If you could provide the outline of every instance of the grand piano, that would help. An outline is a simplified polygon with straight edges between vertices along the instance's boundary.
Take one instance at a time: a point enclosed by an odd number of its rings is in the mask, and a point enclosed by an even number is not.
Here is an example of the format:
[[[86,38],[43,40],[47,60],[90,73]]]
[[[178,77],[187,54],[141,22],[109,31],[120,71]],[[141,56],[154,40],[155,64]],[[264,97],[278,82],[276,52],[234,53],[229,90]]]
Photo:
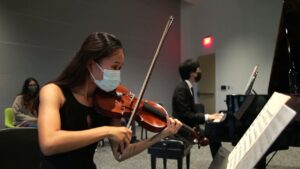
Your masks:
[[[269,82],[268,95],[262,95],[258,94],[252,95],[227,95],[226,99],[227,109],[226,111],[227,115],[227,119],[220,123],[208,123],[205,127],[205,134],[210,141],[210,147],[212,156],[215,156],[222,142],[230,142],[235,146],[239,140],[251,124],[269,98],[275,91],[278,92],[293,96],[294,105],[297,105],[299,111],[300,103],[299,95],[300,85],[299,87],[300,76],[298,72],[300,72],[300,0],[284,0],[280,22],[277,39],[273,63]],[[267,165],[266,158],[270,153],[280,150],[287,150],[291,146],[300,147],[300,112],[297,111],[297,115],[284,130],[270,147],[261,160],[257,163],[256,168],[259,169],[265,169]],[[245,111],[244,107],[248,107]]]

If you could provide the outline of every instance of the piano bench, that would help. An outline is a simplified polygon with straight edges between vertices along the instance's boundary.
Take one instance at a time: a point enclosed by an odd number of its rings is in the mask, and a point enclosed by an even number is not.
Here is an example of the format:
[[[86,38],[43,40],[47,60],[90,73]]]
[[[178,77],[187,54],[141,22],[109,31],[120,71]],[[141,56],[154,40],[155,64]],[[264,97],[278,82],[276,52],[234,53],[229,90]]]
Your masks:
[[[190,163],[190,150],[192,146],[191,144],[187,144],[180,140],[174,139],[165,139],[155,144],[148,148],[148,154],[152,155],[151,156],[151,169],[156,169],[156,158],[163,158],[163,163],[164,169],[166,169],[167,165],[167,159],[177,159],[177,161],[178,169],[182,169],[183,159],[185,155],[186,157],[186,163],[187,169],[189,169]]]

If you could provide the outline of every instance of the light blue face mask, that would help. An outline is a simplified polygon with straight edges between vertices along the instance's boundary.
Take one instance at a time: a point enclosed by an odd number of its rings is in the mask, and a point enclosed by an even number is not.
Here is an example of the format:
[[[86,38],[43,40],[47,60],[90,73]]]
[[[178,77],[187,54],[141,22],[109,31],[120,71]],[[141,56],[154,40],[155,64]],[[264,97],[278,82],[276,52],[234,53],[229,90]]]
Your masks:
[[[120,83],[120,70],[114,70],[102,69],[100,65],[97,64],[98,68],[103,72],[103,79],[101,80],[97,80],[92,73],[90,73],[95,83],[98,87],[104,91],[108,92],[112,91],[117,88],[117,87]]]

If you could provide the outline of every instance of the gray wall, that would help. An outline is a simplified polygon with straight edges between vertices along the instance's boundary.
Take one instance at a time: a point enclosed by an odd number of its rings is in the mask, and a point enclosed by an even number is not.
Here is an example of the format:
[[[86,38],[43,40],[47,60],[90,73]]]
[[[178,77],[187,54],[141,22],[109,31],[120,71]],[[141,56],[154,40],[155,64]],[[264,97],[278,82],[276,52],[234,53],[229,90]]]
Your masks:
[[[121,0],[51,0],[0,0],[0,89],[1,93],[0,98],[0,111],[11,105],[15,96],[20,92],[24,79],[30,76],[37,78],[40,83],[43,84],[56,77],[71,59],[80,46],[82,42],[89,33],[96,31],[101,31],[113,33],[121,39],[126,49],[126,58],[124,67],[122,71],[122,82],[126,86],[133,92],[138,94],[168,18],[173,15],[175,20],[167,37],[156,64],[144,97],[164,104],[166,108],[170,111],[172,93],[178,78],[173,75],[177,73],[177,67],[180,60],[180,0]],[[0,126],[3,127],[3,118],[0,118]],[[3,112],[1,111],[1,117],[3,117]]]
[[[216,53],[216,93],[217,97],[216,110],[227,108],[224,102],[226,94],[235,94],[242,93],[254,65],[259,64],[259,74],[254,86],[258,93],[263,94],[267,92],[271,66],[273,58],[281,8],[282,0],[213,0],[207,1],[197,0],[194,5],[176,0],[103,0],[99,1],[91,0],[55,0],[49,1],[27,0],[0,0],[0,88],[1,92],[0,99],[0,109],[10,106],[16,94],[20,92],[24,79],[29,76],[34,76],[43,84],[57,76],[74,55],[84,39],[90,32],[99,31],[105,31],[117,35],[123,42],[126,49],[126,56],[125,65],[122,71],[122,81],[129,89],[138,94],[147,70],[169,15],[174,15],[175,20],[167,37],[156,64],[144,97],[164,104],[168,111],[171,112],[171,98],[173,90],[179,79],[177,68],[180,62],[187,58],[191,58],[212,53]],[[210,49],[203,49],[200,44],[200,40],[207,35],[213,35],[215,39],[214,46]],[[222,84],[231,86],[231,90],[224,92],[219,89]],[[3,126],[3,118],[0,118],[0,126]]]
[[[225,102],[226,94],[242,94],[247,83],[253,68],[257,64],[259,64],[259,73],[254,86],[257,93],[266,95],[269,81],[276,40],[283,0],[215,0],[203,1],[203,0],[193,5],[182,3],[181,14],[181,28],[182,60],[196,57],[212,53],[216,53],[216,110],[227,109]],[[212,35],[215,39],[213,48],[208,49],[201,48],[201,39],[208,35]],[[230,85],[230,90],[226,91],[220,91],[220,85]]]

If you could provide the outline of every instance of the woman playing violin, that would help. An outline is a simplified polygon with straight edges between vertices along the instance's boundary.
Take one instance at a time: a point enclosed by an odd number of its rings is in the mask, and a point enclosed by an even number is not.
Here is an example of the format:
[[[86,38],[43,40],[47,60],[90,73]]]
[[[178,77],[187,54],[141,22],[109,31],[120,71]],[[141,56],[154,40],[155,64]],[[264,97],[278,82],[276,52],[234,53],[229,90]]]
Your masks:
[[[63,72],[59,75],[57,79],[42,87],[39,96],[39,107],[38,128],[40,148],[42,152],[41,163],[40,169],[97,169],[93,161],[93,157],[98,141],[105,138],[109,139],[113,154],[116,160],[121,161],[129,158],[141,152],[153,144],[170,135],[176,134],[182,124],[179,120],[167,117],[167,127],[159,133],[149,139],[134,144],[130,144],[132,133],[130,129],[121,126],[121,120],[118,118],[113,118],[95,111],[95,99],[94,95],[97,88],[106,92],[112,91],[120,84],[120,71],[123,65],[125,56],[121,42],[113,35],[106,33],[93,33],[88,36],[75,56]]]

